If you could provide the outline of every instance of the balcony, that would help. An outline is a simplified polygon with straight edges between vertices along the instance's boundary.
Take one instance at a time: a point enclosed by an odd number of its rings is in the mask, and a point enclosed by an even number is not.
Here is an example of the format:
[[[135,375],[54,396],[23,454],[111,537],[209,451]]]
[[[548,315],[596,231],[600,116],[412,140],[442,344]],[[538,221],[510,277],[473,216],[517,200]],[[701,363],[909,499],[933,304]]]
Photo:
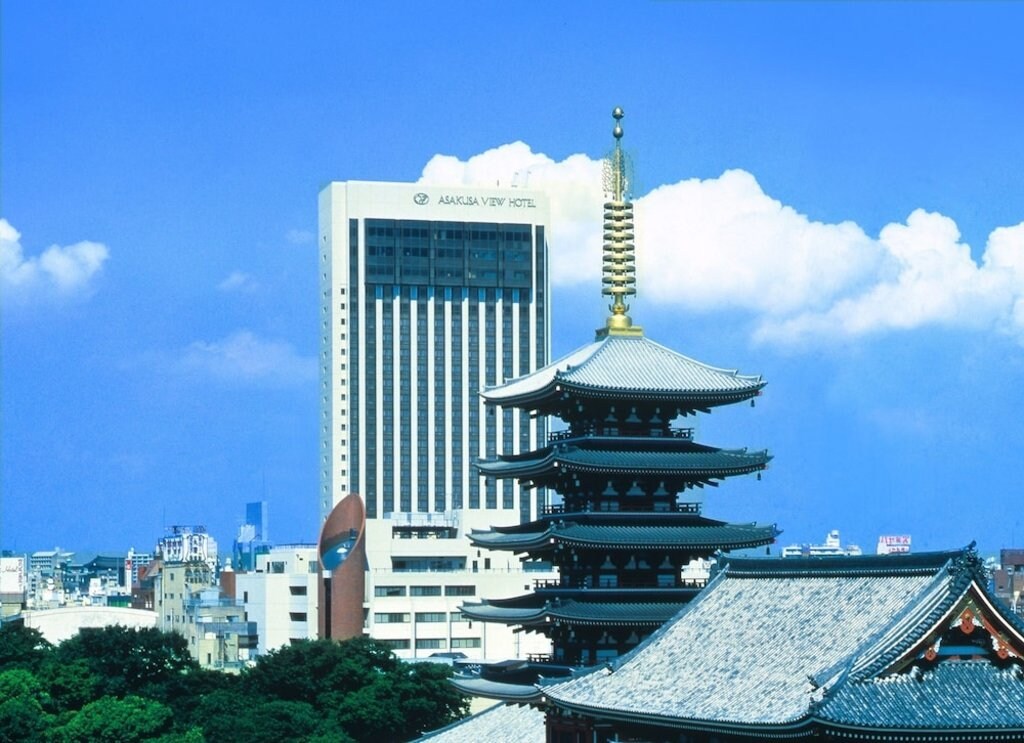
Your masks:
[[[694,428],[690,427],[671,428],[665,429],[658,427],[641,428],[616,426],[601,428],[589,428],[582,431],[568,429],[550,432],[548,436],[548,443],[555,443],[572,439],[597,436],[641,438],[670,438],[692,440],[694,436]]]
[[[653,504],[634,504],[630,503],[628,508],[621,511],[606,510],[589,507],[582,509],[566,509],[565,504],[547,505],[542,507],[540,512],[542,516],[559,515],[570,513],[638,513],[653,512],[696,514],[701,514],[701,504],[697,502],[670,503],[666,505],[662,502],[657,509]]]

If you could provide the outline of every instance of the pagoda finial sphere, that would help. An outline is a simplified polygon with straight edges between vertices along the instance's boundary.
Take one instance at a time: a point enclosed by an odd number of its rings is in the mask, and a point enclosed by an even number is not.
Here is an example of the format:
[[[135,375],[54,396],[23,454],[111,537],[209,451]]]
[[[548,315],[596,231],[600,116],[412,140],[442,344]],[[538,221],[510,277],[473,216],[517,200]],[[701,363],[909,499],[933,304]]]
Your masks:
[[[616,120],[620,120],[624,115],[623,109],[620,107],[615,107],[613,111],[613,116]]]
[[[613,135],[616,139],[620,139],[623,135],[623,131],[622,126],[616,125],[613,130]]]

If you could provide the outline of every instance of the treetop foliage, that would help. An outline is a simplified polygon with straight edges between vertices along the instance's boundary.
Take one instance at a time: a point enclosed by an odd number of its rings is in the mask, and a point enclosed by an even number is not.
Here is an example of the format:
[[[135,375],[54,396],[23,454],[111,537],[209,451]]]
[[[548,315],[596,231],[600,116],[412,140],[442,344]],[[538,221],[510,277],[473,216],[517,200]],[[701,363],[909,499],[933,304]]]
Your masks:
[[[468,702],[448,682],[450,667],[433,663],[407,663],[395,657],[387,647],[364,637],[341,643],[324,640],[295,642],[258,659],[254,666],[237,675],[201,669],[191,657],[184,637],[151,629],[106,628],[85,630],[57,646],[49,645],[38,631],[13,624],[0,625],[0,743],[75,743],[79,741],[159,741],[163,743],[279,743],[286,741],[349,743],[411,740],[425,732],[447,725],[468,713]]]

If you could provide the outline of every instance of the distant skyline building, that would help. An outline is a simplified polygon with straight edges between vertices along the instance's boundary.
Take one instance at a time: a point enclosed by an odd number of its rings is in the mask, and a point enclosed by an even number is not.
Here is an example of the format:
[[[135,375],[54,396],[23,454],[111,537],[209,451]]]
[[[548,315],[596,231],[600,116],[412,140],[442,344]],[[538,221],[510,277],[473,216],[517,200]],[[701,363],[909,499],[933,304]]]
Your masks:
[[[481,457],[527,450],[540,446],[546,434],[544,423],[512,409],[498,411],[491,421],[477,392],[545,365],[549,354],[548,204],[544,193],[516,188],[474,188],[352,181],[328,183],[319,196],[321,318],[320,522],[352,491],[364,498],[367,520],[394,514],[437,513],[466,509],[510,512],[518,522],[534,518],[545,493],[484,479],[472,466]]]
[[[256,540],[269,541],[269,529],[268,506],[266,501],[255,501],[246,504],[246,524],[253,526],[253,535]]]
[[[246,503],[246,521],[239,529],[233,545],[232,554],[232,565],[235,570],[249,571],[255,569],[257,559],[260,554],[265,554],[270,550],[268,510],[266,500]]]
[[[169,527],[170,534],[159,539],[157,545],[156,552],[165,563],[186,563],[201,562],[205,564],[212,574],[216,574],[218,567],[218,550],[216,541],[208,532],[205,526],[176,525]]]
[[[839,529],[832,529],[827,535],[823,544],[794,544],[784,547],[780,553],[781,557],[786,558],[813,556],[821,557],[826,556],[858,556],[864,553],[858,545],[848,544],[844,547],[841,542]]]

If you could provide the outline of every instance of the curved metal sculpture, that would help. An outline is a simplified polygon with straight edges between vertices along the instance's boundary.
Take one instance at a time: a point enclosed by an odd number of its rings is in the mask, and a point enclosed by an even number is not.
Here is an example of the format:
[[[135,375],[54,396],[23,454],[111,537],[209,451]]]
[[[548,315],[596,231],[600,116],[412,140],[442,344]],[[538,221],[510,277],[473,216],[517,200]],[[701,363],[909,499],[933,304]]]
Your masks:
[[[320,562],[319,619],[319,637],[342,640],[364,635],[363,607],[365,591],[366,557],[365,548],[365,510],[361,497],[353,492],[335,506],[324,523],[318,544],[318,554]]]

